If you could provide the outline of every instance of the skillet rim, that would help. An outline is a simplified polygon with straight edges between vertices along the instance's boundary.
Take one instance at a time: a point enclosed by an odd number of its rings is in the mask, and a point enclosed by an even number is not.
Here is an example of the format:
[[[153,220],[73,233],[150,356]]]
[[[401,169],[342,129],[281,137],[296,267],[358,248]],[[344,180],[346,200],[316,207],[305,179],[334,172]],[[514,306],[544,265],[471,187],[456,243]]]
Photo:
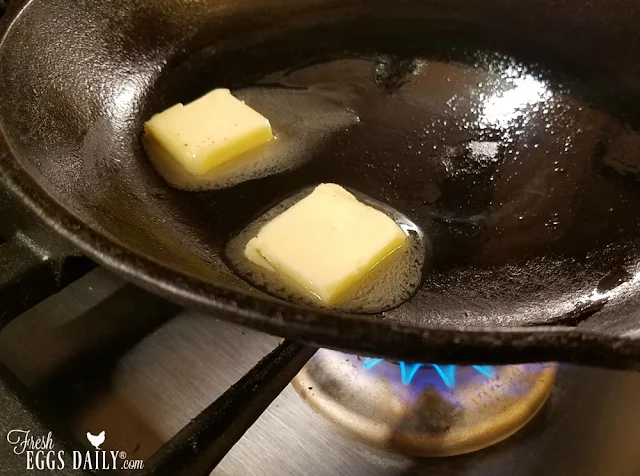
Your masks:
[[[177,303],[204,311],[222,319],[282,337],[316,346],[399,360],[479,364],[501,364],[558,360],[606,367],[640,370],[640,340],[565,326],[513,327],[425,327],[400,323],[366,316],[309,310],[289,303],[262,298],[231,290],[179,272],[130,249],[87,225],[45,190],[22,165],[9,146],[0,118],[0,183],[12,192],[51,229],[96,262],[148,290]],[[6,37],[17,18],[33,0],[17,0],[11,3],[0,22],[0,60]]]

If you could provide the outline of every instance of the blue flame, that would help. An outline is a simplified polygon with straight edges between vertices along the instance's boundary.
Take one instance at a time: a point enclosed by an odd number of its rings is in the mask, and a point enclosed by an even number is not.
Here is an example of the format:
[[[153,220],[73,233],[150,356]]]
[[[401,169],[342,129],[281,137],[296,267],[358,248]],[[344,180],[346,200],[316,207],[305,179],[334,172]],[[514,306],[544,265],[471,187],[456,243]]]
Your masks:
[[[441,366],[436,364],[431,364],[434,369],[436,370],[443,381],[448,388],[453,388],[455,385],[456,365],[445,365]]]
[[[457,365],[451,365],[426,364],[418,363],[407,363],[403,361],[399,361],[401,380],[404,385],[409,385],[412,381],[419,369],[425,366],[429,366],[434,369],[447,387],[451,389],[456,385],[456,373]],[[475,365],[471,367],[482,375],[488,378],[492,378],[496,376],[495,368],[491,366],[485,366]],[[383,359],[366,357],[363,362],[363,367],[368,370],[373,368],[384,360]]]
[[[407,364],[401,360],[399,363],[401,371],[401,380],[404,385],[409,385],[413,379],[413,378],[422,365],[423,364]]]
[[[370,369],[374,367],[384,359],[378,358],[371,358],[367,357],[364,361],[363,365],[365,369]]]
[[[495,368],[491,366],[481,366],[475,365],[473,366],[472,366],[476,371],[488,378],[493,378],[495,375]]]

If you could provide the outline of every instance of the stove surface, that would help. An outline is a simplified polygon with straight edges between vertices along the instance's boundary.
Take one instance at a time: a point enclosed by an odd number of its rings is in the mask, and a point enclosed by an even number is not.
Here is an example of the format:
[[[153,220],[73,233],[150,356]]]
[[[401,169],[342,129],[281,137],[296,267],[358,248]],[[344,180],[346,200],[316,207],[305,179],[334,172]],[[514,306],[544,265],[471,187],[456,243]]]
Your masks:
[[[46,405],[50,413],[83,444],[88,444],[84,433],[106,431],[108,437],[102,448],[126,450],[131,457],[146,459],[278,344],[277,338],[245,329],[193,312],[182,310],[123,281],[99,267],[14,320],[0,334],[0,359]],[[494,475],[527,476],[531,475],[560,476],[637,476],[640,472],[637,443],[640,439],[640,374],[561,365],[555,386],[546,405],[531,422],[509,439],[479,452],[449,458],[417,459],[394,455],[351,440],[337,432],[321,415],[314,413],[289,385],[233,448],[211,474],[218,475],[264,476],[269,475],[393,476],[406,475],[477,476]]]

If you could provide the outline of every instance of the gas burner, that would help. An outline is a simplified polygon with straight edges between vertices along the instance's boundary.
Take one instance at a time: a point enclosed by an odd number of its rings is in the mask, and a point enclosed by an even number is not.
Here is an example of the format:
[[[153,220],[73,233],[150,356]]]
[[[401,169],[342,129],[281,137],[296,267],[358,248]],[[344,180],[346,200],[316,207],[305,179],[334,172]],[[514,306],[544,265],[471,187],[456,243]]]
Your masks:
[[[464,366],[391,362],[380,359],[363,358],[321,348],[292,382],[295,389],[309,405],[336,425],[341,432],[372,445],[400,453],[418,456],[446,456],[472,452],[494,444],[510,436],[520,429],[540,410],[551,391],[557,372],[557,364],[529,364],[502,366]]]

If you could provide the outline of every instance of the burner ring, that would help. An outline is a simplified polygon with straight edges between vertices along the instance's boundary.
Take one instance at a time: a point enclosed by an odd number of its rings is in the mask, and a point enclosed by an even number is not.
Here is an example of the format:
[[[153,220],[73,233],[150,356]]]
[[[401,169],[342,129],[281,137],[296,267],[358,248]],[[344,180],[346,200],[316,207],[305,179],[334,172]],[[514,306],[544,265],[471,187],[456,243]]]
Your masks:
[[[345,435],[393,452],[416,456],[451,456],[479,450],[503,440],[518,431],[541,409],[552,389],[557,372],[557,364],[527,364],[496,367],[491,375],[479,372],[472,367],[458,367],[455,387],[450,388],[432,366],[424,365],[416,373],[410,385],[404,385],[400,379],[399,366],[395,363],[384,361],[365,369],[361,358],[321,348],[292,382],[296,391],[311,407],[330,421]]]

